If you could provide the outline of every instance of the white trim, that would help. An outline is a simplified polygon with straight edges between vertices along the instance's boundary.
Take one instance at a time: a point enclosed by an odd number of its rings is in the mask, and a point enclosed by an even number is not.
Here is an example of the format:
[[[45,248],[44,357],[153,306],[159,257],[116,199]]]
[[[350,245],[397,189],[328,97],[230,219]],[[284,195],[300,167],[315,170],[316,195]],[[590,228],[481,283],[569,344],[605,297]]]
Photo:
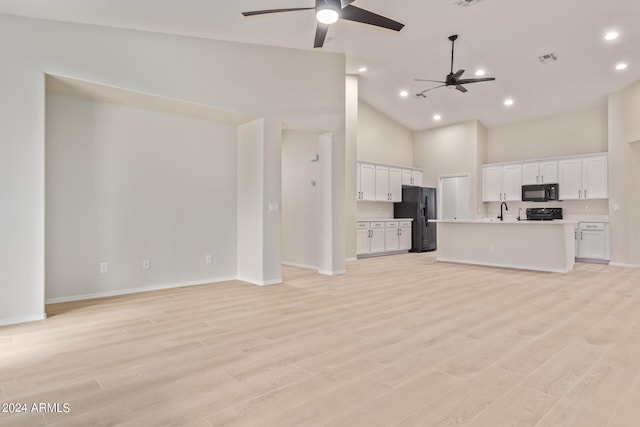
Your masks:
[[[39,321],[42,321],[46,319],[46,313],[42,313],[44,314],[29,316],[25,316],[12,318],[0,319],[0,326],[5,326],[24,323]]]
[[[47,299],[44,303],[50,304],[75,301],[100,298],[124,295],[152,291],[168,289],[191,286],[195,286],[221,282],[232,281],[236,280],[235,277],[220,278],[206,279],[197,281],[183,282],[143,287],[94,293],[77,295],[65,297]]]
[[[315,266],[297,263],[282,261],[282,263],[280,264],[284,265],[302,268],[315,270],[319,267]]]
[[[237,280],[245,282],[249,284],[260,286],[267,286],[272,285],[279,284],[283,283],[282,279],[275,279],[268,281],[260,281],[252,279],[249,279],[238,277]]]
[[[640,268],[640,264],[632,264],[613,262],[609,262],[609,265],[614,266],[624,267],[629,268]]]
[[[321,274],[331,276],[346,274],[346,270],[337,270],[333,271],[329,270],[318,270],[318,273]]]
[[[527,270],[548,272],[557,273],[567,273],[573,269],[573,264],[571,269],[551,269],[534,266],[508,265],[497,263],[475,262],[464,260],[449,259],[441,258],[437,258],[437,262],[445,262],[474,265],[492,267]]]
[[[347,257],[346,262],[354,262],[358,260],[358,258],[356,257],[354,258],[348,258]]]

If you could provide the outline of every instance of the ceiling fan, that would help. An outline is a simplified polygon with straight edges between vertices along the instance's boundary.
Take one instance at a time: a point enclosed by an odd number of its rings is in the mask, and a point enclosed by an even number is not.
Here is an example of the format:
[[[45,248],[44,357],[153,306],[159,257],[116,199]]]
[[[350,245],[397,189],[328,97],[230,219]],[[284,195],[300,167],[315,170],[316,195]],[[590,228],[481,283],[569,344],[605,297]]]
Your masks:
[[[243,16],[250,16],[275,13],[299,11],[304,10],[315,10],[318,23],[316,28],[314,48],[319,48],[323,46],[329,27],[339,19],[353,21],[397,31],[400,31],[405,25],[398,22],[366,10],[350,5],[356,0],[315,0],[315,6],[311,7],[259,10],[254,11],[242,12]]]
[[[495,81],[494,77],[475,78],[467,79],[460,79],[465,70],[461,69],[455,73],[453,72],[454,52],[455,41],[458,39],[458,35],[452,35],[447,38],[452,42],[451,55],[451,66],[450,73],[446,76],[445,81],[441,81],[420,79],[415,79],[415,81],[422,81],[427,82],[442,83],[441,85],[431,88],[425,90],[414,95],[418,97],[426,98],[425,92],[438,88],[452,86],[459,91],[464,93],[468,91],[463,85],[466,84],[490,81]]]

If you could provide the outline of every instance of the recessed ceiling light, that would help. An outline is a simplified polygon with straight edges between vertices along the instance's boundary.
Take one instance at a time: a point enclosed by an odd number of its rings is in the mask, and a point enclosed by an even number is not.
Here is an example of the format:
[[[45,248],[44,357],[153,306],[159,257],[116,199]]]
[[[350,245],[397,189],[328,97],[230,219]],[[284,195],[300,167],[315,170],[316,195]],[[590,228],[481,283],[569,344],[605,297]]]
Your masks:
[[[475,73],[476,76],[484,76],[485,74],[485,70],[481,69],[478,69]]]
[[[403,90],[401,91],[400,92],[400,96],[403,97],[407,97],[409,93],[407,92],[409,91]]]
[[[440,118],[442,118],[440,114],[436,114],[433,116],[433,120],[438,121],[442,119]]]
[[[617,69],[615,70],[624,70],[629,66],[625,63],[621,63],[617,64],[615,68]]]
[[[363,67],[365,66],[361,67],[358,70],[358,72],[363,73],[367,71],[367,67]]]
[[[514,104],[514,100],[510,98],[506,99],[505,98],[504,105],[507,106],[512,106]]]
[[[618,38],[619,34],[615,31],[610,31],[608,32],[607,32],[605,36],[604,35],[605,40],[609,41],[614,40],[617,38]]]

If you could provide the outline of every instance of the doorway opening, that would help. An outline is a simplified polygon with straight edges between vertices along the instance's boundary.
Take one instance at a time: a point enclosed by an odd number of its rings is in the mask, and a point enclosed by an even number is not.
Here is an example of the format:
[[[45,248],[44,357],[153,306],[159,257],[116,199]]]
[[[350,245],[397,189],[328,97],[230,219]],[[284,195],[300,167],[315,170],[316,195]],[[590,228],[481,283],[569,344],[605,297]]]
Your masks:
[[[470,178],[470,174],[460,174],[456,175],[447,175],[438,177],[439,183],[439,192],[440,198],[439,203],[440,207],[439,214],[439,219],[461,220],[470,218],[470,205],[469,200]]]

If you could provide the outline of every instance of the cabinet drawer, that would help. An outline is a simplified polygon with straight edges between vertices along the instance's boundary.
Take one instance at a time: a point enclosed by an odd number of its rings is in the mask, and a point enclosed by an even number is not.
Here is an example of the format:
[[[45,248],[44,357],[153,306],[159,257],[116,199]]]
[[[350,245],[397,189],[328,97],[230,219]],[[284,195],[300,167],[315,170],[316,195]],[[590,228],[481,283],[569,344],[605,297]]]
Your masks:
[[[387,221],[385,225],[386,228],[398,228],[398,222],[396,221]]]
[[[604,230],[605,228],[605,224],[603,223],[587,222],[580,222],[578,225],[578,229],[581,230]]]
[[[357,222],[357,229],[369,229],[369,222]]]
[[[381,221],[378,221],[374,222],[370,222],[370,228],[373,229],[381,229],[385,227],[385,222]]]
[[[400,228],[411,228],[412,224],[412,222],[410,221],[400,221],[399,224]]]

